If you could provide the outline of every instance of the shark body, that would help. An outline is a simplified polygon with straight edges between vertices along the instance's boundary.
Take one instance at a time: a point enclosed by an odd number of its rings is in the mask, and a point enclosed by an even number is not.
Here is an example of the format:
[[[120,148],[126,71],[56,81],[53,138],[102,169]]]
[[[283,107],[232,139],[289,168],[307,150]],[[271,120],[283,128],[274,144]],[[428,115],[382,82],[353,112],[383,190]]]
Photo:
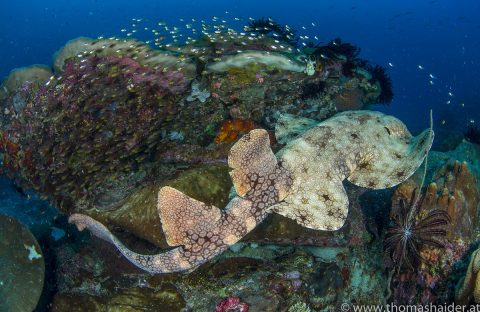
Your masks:
[[[240,139],[230,150],[228,163],[232,170],[230,174],[237,194],[224,209],[206,205],[171,187],[164,187],[159,190],[158,201],[158,211],[167,242],[173,249],[157,255],[140,255],[128,249],[102,224],[86,215],[74,214],[68,219],[80,230],[87,228],[96,236],[115,245],[122,254],[138,267],[152,273],[166,273],[193,270],[222,252],[240,240],[260,223],[271,213],[278,213],[294,220],[302,226],[318,230],[334,231],[342,227],[347,217],[349,204],[347,195],[342,183],[346,179],[352,183],[366,188],[377,189],[392,187],[408,179],[422,163],[433,143],[433,131],[429,128],[414,138],[400,120],[378,112],[366,111],[352,111],[339,114],[310,128],[304,133],[289,125],[288,118],[280,118],[277,124],[276,134],[282,136],[278,139],[292,138],[276,155],[271,151],[268,133],[262,129],[252,130]],[[304,124],[313,124],[309,120]]]

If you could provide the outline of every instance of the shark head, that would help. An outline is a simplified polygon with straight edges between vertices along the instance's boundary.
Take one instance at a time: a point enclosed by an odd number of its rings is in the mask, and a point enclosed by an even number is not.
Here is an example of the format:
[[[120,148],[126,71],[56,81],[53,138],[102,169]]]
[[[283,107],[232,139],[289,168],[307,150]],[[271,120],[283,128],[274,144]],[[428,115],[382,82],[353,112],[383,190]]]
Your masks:
[[[359,158],[355,168],[347,179],[354,184],[364,187],[375,189],[381,189],[395,186],[409,178],[421,165],[428,153],[432,145],[434,137],[434,133],[432,129],[426,129],[416,136],[413,136],[402,122],[397,118],[379,113],[371,113],[367,116],[371,117],[365,120],[365,124],[362,128],[366,141],[371,143],[362,152],[362,157]]]

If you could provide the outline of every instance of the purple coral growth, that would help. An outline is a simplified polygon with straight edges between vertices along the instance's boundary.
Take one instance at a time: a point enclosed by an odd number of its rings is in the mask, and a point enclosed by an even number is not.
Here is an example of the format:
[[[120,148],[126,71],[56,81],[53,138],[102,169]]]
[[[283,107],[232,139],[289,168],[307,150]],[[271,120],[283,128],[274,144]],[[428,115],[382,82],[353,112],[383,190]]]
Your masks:
[[[177,102],[187,90],[188,80],[181,71],[173,70],[165,70],[161,67],[145,66],[130,57],[106,56],[98,56],[94,55],[80,60],[75,58],[66,61],[63,75],[52,78],[37,91],[31,93],[31,98],[19,114],[19,118],[12,118],[4,131],[5,138],[19,155],[11,155],[12,163],[10,167],[21,172],[21,178],[38,190],[47,195],[51,195],[56,202],[69,204],[74,199],[91,197],[94,191],[108,176],[132,170],[142,164],[161,145],[161,132],[167,121],[177,114],[178,110]]]
[[[215,312],[247,312],[248,310],[248,305],[244,303],[241,302],[240,298],[236,297],[229,297],[224,299],[218,303],[215,309]]]

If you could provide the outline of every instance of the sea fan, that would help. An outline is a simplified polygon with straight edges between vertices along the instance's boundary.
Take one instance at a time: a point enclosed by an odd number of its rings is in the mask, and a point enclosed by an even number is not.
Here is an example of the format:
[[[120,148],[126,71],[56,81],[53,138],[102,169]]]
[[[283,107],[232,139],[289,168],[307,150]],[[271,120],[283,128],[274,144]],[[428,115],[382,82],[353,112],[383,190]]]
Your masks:
[[[442,248],[444,245],[442,238],[446,236],[447,232],[445,228],[452,220],[446,211],[439,209],[430,210],[425,217],[418,219],[416,215],[425,198],[424,193],[418,201],[416,198],[416,189],[413,193],[409,203],[402,199],[399,201],[398,214],[394,219],[395,224],[388,229],[384,243],[386,251],[390,252],[391,258],[398,269],[406,266],[412,269],[422,258],[420,254],[420,248],[425,245]]]

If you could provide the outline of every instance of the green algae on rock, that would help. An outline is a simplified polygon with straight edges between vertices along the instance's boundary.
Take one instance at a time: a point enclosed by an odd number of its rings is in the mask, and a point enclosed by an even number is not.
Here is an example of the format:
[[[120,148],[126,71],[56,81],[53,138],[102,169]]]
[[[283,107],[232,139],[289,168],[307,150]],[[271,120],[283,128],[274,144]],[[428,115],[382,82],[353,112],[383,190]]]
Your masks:
[[[28,229],[19,222],[12,218],[4,215],[0,215],[0,299],[0,311],[31,312],[36,306],[42,292],[44,281],[45,265],[43,255],[39,245],[34,237]]]

